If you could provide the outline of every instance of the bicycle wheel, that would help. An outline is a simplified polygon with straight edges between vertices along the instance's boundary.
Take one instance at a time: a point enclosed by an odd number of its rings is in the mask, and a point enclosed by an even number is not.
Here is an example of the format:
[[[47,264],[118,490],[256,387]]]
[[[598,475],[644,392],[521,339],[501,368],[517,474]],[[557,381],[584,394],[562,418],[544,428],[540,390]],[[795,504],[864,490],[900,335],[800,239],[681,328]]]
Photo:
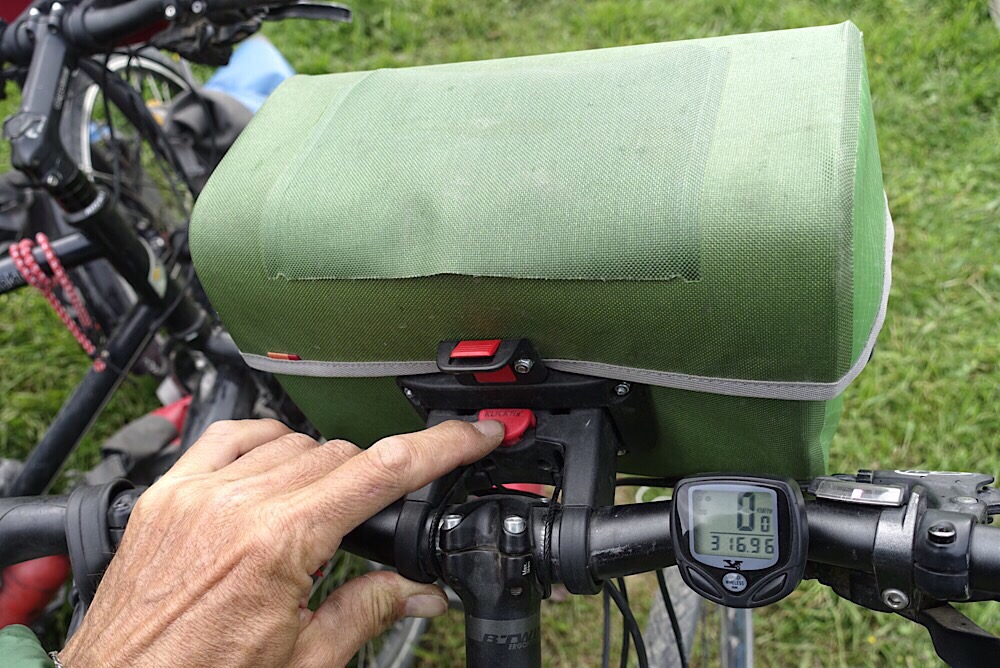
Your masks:
[[[649,664],[653,668],[680,668],[682,664],[673,629],[661,593],[657,590],[644,633]],[[695,642],[697,628],[701,617],[702,603],[701,597],[685,585],[676,566],[665,569],[664,573],[671,600],[681,632],[681,640],[687,660],[690,660]]]

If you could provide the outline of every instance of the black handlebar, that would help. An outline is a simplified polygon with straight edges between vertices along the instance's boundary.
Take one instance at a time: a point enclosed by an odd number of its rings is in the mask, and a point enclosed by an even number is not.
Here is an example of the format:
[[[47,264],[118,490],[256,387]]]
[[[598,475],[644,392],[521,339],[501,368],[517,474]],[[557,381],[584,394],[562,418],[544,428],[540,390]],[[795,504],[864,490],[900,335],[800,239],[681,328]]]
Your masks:
[[[66,523],[68,496],[42,496],[0,499],[0,563],[4,566],[32,559],[51,555],[67,553],[66,530]]]
[[[661,569],[675,564],[670,531],[671,501],[594,508],[590,517],[587,560],[592,577],[597,581]],[[875,560],[875,541],[881,511],[879,507],[811,501],[806,505],[809,530],[808,561],[871,574]],[[68,495],[13,498],[0,498],[0,567],[43,556],[67,553],[66,530]],[[367,559],[390,566],[397,566],[394,545],[402,501],[393,504],[362,524],[343,539],[343,549]],[[1000,596],[1000,527],[978,524],[972,530],[969,554],[970,587],[978,593]],[[135,493],[131,491],[120,494],[108,509],[109,527],[120,529],[127,520]],[[559,563],[565,556],[558,553],[557,540],[551,560]],[[558,535],[561,519],[557,513],[553,533]],[[116,545],[121,536],[119,531],[113,531],[113,541]],[[534,534],[540,535],[542,528],[537,519]],[[129,496],[131,501],[124,506],[118,501]]]
[[[292,5],[297,0],[131,0],[109,7],[99,7],[89,4],[78,6],[57,6],[46,15],[31,7],[0,32],[0,62],[26,64],[30,61],[35,41],[35,31],[52,21],[61,21],[62,31],[68,41],[82,55],[106,51],[124,39],[161,21],[172,21],[185,13],[215,15],[226,12]],[[193,12],[196,5],[199,12]]]

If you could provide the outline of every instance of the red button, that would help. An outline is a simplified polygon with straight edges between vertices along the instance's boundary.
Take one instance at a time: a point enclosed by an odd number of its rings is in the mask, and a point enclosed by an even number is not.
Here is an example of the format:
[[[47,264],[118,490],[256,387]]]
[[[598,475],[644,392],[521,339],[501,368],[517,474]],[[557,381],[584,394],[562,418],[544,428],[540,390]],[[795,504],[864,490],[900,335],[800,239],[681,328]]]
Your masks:
[[[528,429],[536,426],[536,417],[530,409],[484,409],[479,412],[478,420],[495,420],[504,424],[505,432],[501,446],[511,446],[519,442]]]
[[[467,358],[490,358],[495,354],[501,343],[501,339],[495,339],[493,340],[465,340],[458,343],[453,349],[450,355],[450,359]]]

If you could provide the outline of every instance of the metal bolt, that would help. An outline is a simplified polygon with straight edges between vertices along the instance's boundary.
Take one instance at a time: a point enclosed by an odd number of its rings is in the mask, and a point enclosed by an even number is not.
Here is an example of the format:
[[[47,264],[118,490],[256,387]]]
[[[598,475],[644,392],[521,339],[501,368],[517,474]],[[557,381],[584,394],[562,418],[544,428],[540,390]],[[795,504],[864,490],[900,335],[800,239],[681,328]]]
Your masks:
[[[882,591],[882,600],[890,609],[897,610],[905,609],[909,604],[909,600],[906,594],[901,590],[893,588],[889,588]]]
[[[40,10],[36,7],[31,7],[28,12],[31,17],[37,16],[40,14]]]
[[[966,505],[973,505],[978,503],[978,500],[976,498],[967,496],[958,496],[960,497],[955,497],[951,500],[954,502]]]
[[[53,172],[48,174],[45,180],[46,185],[53,187],[57,186],[59,183],[58,175]]]
[[[514,515],[505,517],[503,525],[504,529],[507,533],[517,535],[523,533],[526,528],[526,522],[522,517]]]
[[[530,372],[534,364],[534,361],[528,358],[523,358],[515,361],[513,368],[517,373],[522,374],[526,374]]]
[[[452,529],[458,525],[462,521],[462,516],[457,514],[450,514],[452,515],[447,515],[442,518],[440,524],[440,528],[445,531]]]
[[[407,398],[411,400],[414,398],[414,392],[409,388],[404,388],[403,392],[406,397]]]
[[[195,0],[191,5],[190,10],[195,14],[200,14],[205,8],[205,4],[200,0]]]
[[[177,10],[176,6],[172,5],[167,5],[164,9],[164,16],[169,20],[173,20],[177,14]]]
[[[953,543],[957,537],[957,532],[953,524],[949,522],[944,522],[931,526],[928,530],[928,537],[931,542],[942,545]]]
[[[620,397],[625,396],[631,391],[631,387],[629,383],[625,382],[620,382],[614,389],[615,394]]]
[[[523,588],[521,587],[514,587],[510,589],[510,594],[515,597],[520,596],[523,592]]]
[[[623,456],[627,454],[629,450],[622,448],[624,449],[621,449],[617,450],[617,456]]]
[[[53,13],[57,13],[62,11],[63,10],[63,6],[60,2],[56,2],[52,4],[51,8],[51,12]]]

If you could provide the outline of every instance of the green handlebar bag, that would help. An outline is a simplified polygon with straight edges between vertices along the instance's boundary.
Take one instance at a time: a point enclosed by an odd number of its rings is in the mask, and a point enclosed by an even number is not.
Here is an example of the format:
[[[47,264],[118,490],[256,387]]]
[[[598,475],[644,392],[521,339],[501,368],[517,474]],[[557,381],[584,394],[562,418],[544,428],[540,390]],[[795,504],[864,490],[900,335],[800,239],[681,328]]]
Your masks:
[[[844,390],[870,357],[887,304],[892,229],[883,189],[860,30],[844,25],[468,63],[291,78],[270,97],[213,174],[195,208],[190,237],[196,267],[209,297],[252,367],[274,373],[322,434],[367,446],[384,435],[419,429],[422,421],[395,384],[396,376],[434,372],[436,347],[442,340],[528,338],[553,369],[649,385],[656,413],[655,447],[621,457],[620,470],[668,477],[724,469],[807,477],[823,473]]]

